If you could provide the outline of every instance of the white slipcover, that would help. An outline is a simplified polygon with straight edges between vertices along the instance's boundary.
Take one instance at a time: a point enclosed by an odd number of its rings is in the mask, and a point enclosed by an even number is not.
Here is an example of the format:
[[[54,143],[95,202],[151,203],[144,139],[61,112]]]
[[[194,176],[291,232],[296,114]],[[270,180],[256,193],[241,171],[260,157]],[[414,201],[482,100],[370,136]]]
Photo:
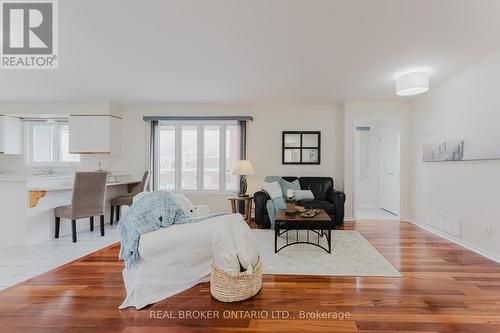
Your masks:
[[[231,221],[244,220],[240,214],[228,214],[207,219],[196,223],[175,225],[142,235],[139,244],[139,262],[135,267],[123,270],[123,276],[127,293],[127,296],[120,309],[132,306],[139,309],[190,288],[200,283],[209,281],[210,276],[212,256],[211,243],[213,231]]]

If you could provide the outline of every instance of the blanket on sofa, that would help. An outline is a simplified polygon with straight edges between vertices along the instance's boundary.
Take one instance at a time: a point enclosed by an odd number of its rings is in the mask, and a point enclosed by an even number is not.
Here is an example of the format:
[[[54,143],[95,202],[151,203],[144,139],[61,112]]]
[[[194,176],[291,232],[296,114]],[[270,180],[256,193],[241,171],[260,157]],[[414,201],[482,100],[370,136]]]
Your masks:
[[[157,230],[160,228],[166,228],[174,224],[181,224],[198,222],[213,216],[197,218],[192,218],[184,212],[175,197],[173,193],[166,191],[154,191],[146,194],[137,200],[124,215],[120,222],[120,232],[121,240],[120,259],[124,260],[128,269],[138,263],[139,255],[138,251],[140,235]]]
[[[277,212],[281,209],[285,209],[286,206],[285,197],[288,189],[300,190],[300,186],[297,180],[297,184],[292,182],[288,182],[279,176],[268,176],[265,178],[265,182],[278,182],[282,189],[282,197],[278,198],[271,199],[266,202],[266,207],[271,225],[271,228],[274,229]]]

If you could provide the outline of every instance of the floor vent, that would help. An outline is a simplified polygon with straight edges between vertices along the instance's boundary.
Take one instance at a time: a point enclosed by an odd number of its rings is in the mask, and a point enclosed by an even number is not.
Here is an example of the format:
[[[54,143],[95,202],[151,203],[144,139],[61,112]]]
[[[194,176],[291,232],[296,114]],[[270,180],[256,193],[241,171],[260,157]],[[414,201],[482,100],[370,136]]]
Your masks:
[[[433,228],[443,232],[456,238],[461,239],[462,237],[462,221],[445,215],[434,212],[428,212],[426,215],[426,224]]]

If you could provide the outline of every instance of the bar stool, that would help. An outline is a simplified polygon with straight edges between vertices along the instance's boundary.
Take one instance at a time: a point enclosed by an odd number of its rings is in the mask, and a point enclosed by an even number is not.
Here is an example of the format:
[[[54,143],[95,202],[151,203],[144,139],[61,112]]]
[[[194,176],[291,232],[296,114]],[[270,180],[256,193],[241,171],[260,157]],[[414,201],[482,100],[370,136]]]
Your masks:
[[[113,223],[115,206],[116,208],[116,217],[118,222],[120,218],[120,206],[131,206],[133,202],[134,195],[127,195],[125,196],[119,196],[114,198],[110,200],[110,204],[111,208],[110,213],[110,225],[114,224]],[[145,171],[142,178],[141,182],[139,186],[139,193],[143,192],[147,187],[149,181],[150,171]]]
[[[62,206],[54,208],[55,222],[55,238],[59,238],[60,222],[61,218],[71,220],[72,234],[73,243],[77,241],[76,228],[76,220],[84,218],[90,218],[90,230],[93,231],[94,227],[94,216],[100,216],[100,226],[101,236],[104,236],[104,214],[105,200],[107,176],[107,172],[76,172],[74,182],[71,205]]]

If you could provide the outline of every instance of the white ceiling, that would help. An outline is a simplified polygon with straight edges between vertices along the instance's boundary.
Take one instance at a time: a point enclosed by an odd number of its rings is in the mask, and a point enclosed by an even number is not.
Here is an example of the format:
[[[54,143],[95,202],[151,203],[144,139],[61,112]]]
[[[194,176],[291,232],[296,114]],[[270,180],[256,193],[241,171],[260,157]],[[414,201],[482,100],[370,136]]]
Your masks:
[[[50,100],[54,99],[105,100],[125,103],[146,101],[157,102],[244,102],[330,103],[348,99],[383,99],[396,98],[394,91],[394,74],[417,66],[432,69],[431,86],[437,84],[465,66],[500,48],[500,0],[228,0],[59,0],[60,50],[60,69],[52,71],[0,71],[0,100]]]

